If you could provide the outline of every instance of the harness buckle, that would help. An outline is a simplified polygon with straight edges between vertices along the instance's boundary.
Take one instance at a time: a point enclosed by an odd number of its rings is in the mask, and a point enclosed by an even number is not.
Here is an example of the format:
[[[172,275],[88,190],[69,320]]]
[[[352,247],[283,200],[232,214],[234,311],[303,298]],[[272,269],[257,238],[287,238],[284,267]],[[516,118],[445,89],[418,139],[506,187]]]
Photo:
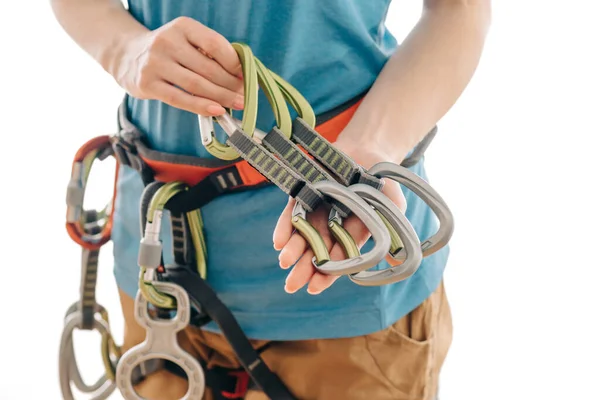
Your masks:
[[[120,164],[134,169],[140,173],[144,167],[143,161],[137,151],[135,144],[136,137],[135,133],[124,130],[122,130],[111,137],[111,142],[114,152],[115,157]]]
[[[235,387],[234,392],[229,392],[225,390],[221,390],[221,396],[227,399],[233,400],[234,399],[243,399],[246,394],[248,390],[250,379],[248,373],[244,370],[236,370],[232,371],[228,371],[228,375],[236,378],[236,383]]]

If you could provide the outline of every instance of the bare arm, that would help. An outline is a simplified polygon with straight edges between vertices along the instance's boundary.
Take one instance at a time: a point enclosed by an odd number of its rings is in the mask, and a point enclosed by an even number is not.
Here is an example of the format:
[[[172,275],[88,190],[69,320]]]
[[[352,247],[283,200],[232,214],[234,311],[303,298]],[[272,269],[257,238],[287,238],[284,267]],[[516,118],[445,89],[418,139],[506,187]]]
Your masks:
[[[454,104],[472,78],[481,55],[490,20],[490,0],[424,0],[424,9],[422,17],[385,66],[348,125],[333,144],[367,169],[381,161],[400,163],[407,154]],[[316,271],[312,265],[312,253],[306,250],[305,242],[292,228],[290,221],[293,202],[289,203],[281,215],[274,233],[274,248],[281,249],[280,264],[285,270],[295,264],[286,281],[285,290],[294,293],[308,283],[308,293],[318,294],[330,286],[339,277],[324,275]],[[343,259],[345,255],[338,243],[334,245],[326,226],[326,215],[316,216],[311,221],[331,248],[330,255],[333,260]],[[370,236],[362,223],[352,216],[343,225],[361,247]],[[405,200],[398,184],[387,179],[383,192],[401,208],[405,208]],[[387,257],[388,264],[395,265],[399,263]]]
[[[120,58],[119,53],[123,51],[123,44],[135,37],[150,31],[134,19],[119,0],[82,0],[78,1],[68,0],[51,0],[52,9],[58,22],[73,40],[108,72],[114,71],[116,61]]]
[[[376,151],[385,153],[386,161],[401,162],[404,157],[448,111],[460,96],[474,74],[479,61],[490,22],[490,0],[425,0],[423,13],[420,20],[387,63],[348,126],[338,140],[345,150],[371,148]]]
[[[145,99],[156,99],[178,108],[202,115],[218,115],[225,112],[223,106],[238,109],[243,108],[243,85],[240,76],[241,68],[237,54],[231,45],[223,36],[194,20],[184,17],[178,18],[153,31],[149,30],[132,17],[119,0],[50,0],[53,11],[58,21],[70,37],[114,78],[118,84],[134,97]]]

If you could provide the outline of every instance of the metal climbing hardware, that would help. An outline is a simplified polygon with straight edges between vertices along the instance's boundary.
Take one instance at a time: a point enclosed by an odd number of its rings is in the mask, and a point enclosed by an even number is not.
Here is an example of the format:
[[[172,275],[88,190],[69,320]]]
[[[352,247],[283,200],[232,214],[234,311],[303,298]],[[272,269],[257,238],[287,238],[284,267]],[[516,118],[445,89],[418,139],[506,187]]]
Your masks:
[[[72,304],[66,312],[59,350],[59,378],[61,390],[64,400],[74,400],[72,385],[82,392],[90,395],[92,400],[100,400],[108,398],[115,389],[114,379],[116,366],[119,359],[121,350],[116,344],[110,330],[108,314],[104,307],[97,303],[95,297],[98,262],[99,250],[82,249],[80,296],[79,300]],[[101,336],[101,353],[105,372],[94,384],[88,385],[84,381],[76,361],[73,340],[73,334],[75,330],[86,330],[97,331]],[[97,220],[91,223],[92,228],[86,228],[84,237],[91,237],[101,231]],[[82,211],[86,220],[95,220],[91,217],[98,214],[87,211]]]
[[[274,113],[277,126],[268,133],[255,129],[253,134],[254,146],[262,145],[276,156],[287,166],[311,184],[322,181],[338,182],[289,140],[292,135],[291,117],[287,105],[288,101],[296,110],[300,118],[307,116],[310,122],[314,120],[314,113],[304,98],[294,89],[282,82],[281,78],[277,81],[260,61],[255,59],[259,84],[265,93]],[[333,205],[336,213],[329,221],[328,226],[336,239],[343,247],[347,256],[353,258],[353,262],[330,263],[328,252],[320,235],[306,220],[306,212],[299,201],[296,206],[292,216],[292,223],[295,229],[307,240],[315,255],[314,263],[316,268],[325,273],[332,274],[345,274],[356,273],[370,268],[380,262],[383,257],[373,258],[380,249],[381,238],[368,256],[361,257],[357,247],[352,238],[343,228],[340,213],[347,217],[349,209],[335,199]],[[381,188],[382,182],[376,177],[361,181],[372,182],[372,186],[363,185],[362,192],[371,190],[370,199],[375,199],[379,197],[382,201],[372,201],[371,204],[390,232],[390,240],[386,242],[394,243],[393,256],[397,256],[401,249],[405,267],[404,271],[416,271],[422,257],[417,245],[418,237],[400,210],[380,192],[375,189]],[[229,115],[225,114],[214,118],[221,126],[229,137],[233,136],[241,125]],[[201,137],[207,137],[213,134],[212,117],[200,117]],[[254,157],[259,158],[250,152],[244,153],[240,151],[240,155],[256,167]],[[403,219],[402,224],[391,224],[384,216],[394,214],[394,220]],[[392,283],[391,279],[406,278],[406,274],[393,274],[388,277],[387,283]],[[356,175],[361,173],[366,177],[370,176],[356,166]],[[401,248],[402,241],[401,236],[408,245]],[[327,150],[328,154],[337,154],[332,150]],[[339,154],[338,159],[343,160],[345,156]],[[382,213],[380,207],[388,207]],[[323,141],[324,146],[333,147]],[[352,165],[350,159],[346,165]],[[246,63],[252,60],[241,60]]]
[[[162,243],[160,239],[161,224],[164,208],[171,198],[187,189],[187,184],[176,181],[165,184],[160,184],[147,187],[144,197],[149,197],[149,201],[143,200],[141,207],[142,213],[146,216],[141,218],[144,228],[138,254],[138,263],[140,267],[140,276],[139,289],[146,300],[156,307],[163,308],[176,308],[172,297],[159,292],[155,286],[157,269],[162,266]],[[193,229],[191,231],[191,238],[196,248],[200,254],[196,254],[197,270],[202,278],[206,279],[206,249],[202,232],[202,223],[199,209],[187,213],[187,221]]]
[[[388,222],[391,228],[398,233],[402,244],[402,254],[396,253],[392,257],[403,261],[400,265],[394,266],[389,266],[381,270],[369,271],[362,271],[355,273],[349,275],[349,279],[353,282],[362,286],[379,286],[396,282],[406,279],[416,272],[420,265],[423,257],[419,245],[419,240],[414,229],[404,214],[396,212],[397,208],[389,198],[380,192],[373,192],[373,188],[365,184],[354,184],[349,187],[358,194],[359,194],[383,216],[383,220]]]
[[[98,400],[106,399],[111,395],[115,388],[114,379],[114,369],[119,356],[119,351],[115,350],[113,341],[107,319],[105,319],[106,314],[104,310],[99,310],[95,315],[94,324],[92,330],[98,331],[102,337],[102,354],[105,364],[108,364],[106,371],[94,384],[89,385],[84,382],[80,372],[76,361],[73,343],[73,334],[75,330],[82,329],[83,323],[83,315],[80,310],[74,307],[71,312],[68,312],[65,317],[63,332],[61,336],[59,355],[59,378],[62,395],[65,400],[74,400],[71,384],[72,384],[80,391],[84,393],[89,394],[91,399]]]
[[[114,154],[109,136],[99,136],[88,141],[77,151],[73,161],[71,177],[68,183],[66,201],[67,205],[66,228],[70,238],[81,247],[81,278],[79,299],[68,308],[65,317],[59,352],[59,378],[62,395],[65,400],[74,400],[73,386],[81,392],[87,394],[94,400],[107,399],[115,389],[115,371],[121,350],[115,342],[110,330],[108,314],[105,308],[96,302],[96,289],[99,249],[110,240],[114,199],[114,185],[112,200],[101,210],[84,210],[85,191],[92,166],[96,160],[103,160]],[[104,374],[93,385],[85,384],[76,361],[72,334],[77,330],[98,331],[101,336],[101,353],[104,366]]]
[[[207,282],[207,251],[201,209],[222,194],[274,185],[296,201],[292,211],[292,225],[307,241],[314,254],[313,266],[324,274],[345,276],[358,286],[379,286],[406,280],[416,272],[424,258],[442,249],[452,237],[454,222],[450,210],[442,198],[426,181],[407,169],[419,162],[437,131],[435,126],[400,165],[383,162],[366,169],[332,144],[349,121],[360,104],[362,95],[318,116],[307,100],[288,82],[261,62],[245,43],[233,43],[234,48],[241,62],[245,97],[241,120],[234,118],[231,112],[215,117],[197,116],[201,143],[213,157],[205,158],[161,152],[149,147],[141,130],[128,119],[125,97],[118,110],[118,131],[114,135],[96,137],[86,143],[76,152],[67,191],[66,231],[82,250],[80,298],[67,309],[59,351],[59,381],[64,400],[74,400],[73,387],[95,400],[107,399],[117,387],[126,400],[141,400],[134,387],[153,372],[178,366],[186,375],[188,390],[183,399],[200,399],[207,387],[227,396],[244,397],[249,381],[271,399],[294,400],[294,396],[254,349],[231,312]],[[118,171],[122,165],[140,172],[144,188],[140,201],[139,286],[135,301],[135,318],[146,330],[145,340],[122,354],[110,331],[107,311],[96,302],[95,293],[98,255],[101,247],[110,240]],[[201,327],[212,321],[218,326],[239,360],[241,368],[221,372],[188,354],[177,342],[177,333],[188,326]],[[413,192],[429,206],[439,221],[439,230],[421,242],[407,217],[382,191],[385,179],[391,179]],[[86,384],[76,363],[72,333],[78,329],[99,331],[101,338],[101,352],[105,373],[93,384]],[[94,162],[113,156],[117,163],[112,199],[103,210],[85,210],[83,204],[88,177]],[[345,252],[345,259],[332,260],[326,242],[306,216],[322,207],[329,209],[328,230]],[[370,232],[375,246],[363,255],[354,239],[344,227],[344,219],[356,216]],[[259,89],[264,94],[273,113],[275,123],[267,133],[257,128]],[[162,238],[163,220],[169,216],[174,263],[165,266]],[[223,144],[216,139],[215,122],[225,131],[226,140]],[[380,266],[387,255],[402,263],[396,266]],[[231,386],[231,378],[239,376],[239,385]],[[292,120],[290,109],[298,115]]]
[[[439,228],[434,234],[421,243],[421,249],[424,257],[434,253],[444,247],[449,241],[452,235],[454,227],[453,215],[445,202],[439,194],[423,179],[406,168],[389,162],[376,163],[368,172],[374,176],[392,179],[405,186],[413,192],[431,208],[439,221]]]
[[[97,250],[109,241],[112,224],[111,212],[114,205],[114,194],[111,202],[102,210],[85,213],[83,207],[87,181],[94,161],[105,159],[113,154],[113,149],[109,136],[99,136],[88,141],[78,150],[73,160],[71,178],[68,185],[66,198],[67,206],[66,228],[69,235],[76,243],[85,248],[92,250]],[[91,222],[102,223],[101,229],[92,233],[86,229],[85,225]],[[115,175],[115,182],[118,172],[118,163]]]
[[[320,167],[316,165],[294,146],[294,151],[287,152],[295,159],[293,168],[287,163],[289,168],[312,185],[324,196],[336,202],[330,202],[335,210],[343,209],[358,216],[370,230],[375,239],[376,245],[367,256],[360,256],[356,244],[353,239],[341,225],[331,221],[328,226],[345,251],[348,258],[342,262],[338,261],[334,262],[335,265],[345,265],[344,270],[353,271],[371,268],[384,258],[379,254],[382,248],[389,247],[390,239],[386,234],[379,234],[384,226],[380,223],[377,215],[371,213],[367,204],[354,194],[331,179],[320,173]],[[302,201],[297,201],[292,216],[292,225],[308,242],[315,255],[314,263],[321,268],[326,263],[330,262],[329,252],[320,234],[307,220],[307,210],[304,206]],[[238,127],[236,121],[227,114],[216,118],[228,136],[234,136]],[[271,132],[276,132],[276,127],[268,134],[255,129],[254,140],[256,144],[250,144],[251,149],[256,149]],[[200,117],[203,129],[211,129],[212,119],[207,117]],[[255,162],[251,153],[243,151],[239,153],[251,163]],[[266,154],[263,150],[258,150],[255,154],[259,152]],[[320,184],[326,181],[330,184]]]
[[[357,254],[350,258],[338,261],[328,260],[321,262],[317,257],[313,258],[313,264],[318,270],[337,275],[350,274],[368,269],[376,265],[385,257],[390,245],[390,238],[386,231],[386,227],[372,208],[359,196],[347,188],[337,183],[329,181],[319,181],[314,184],[317,189],[327,196],[331,197],[347,206],[365,225],[369,231],[376,245],[366,254]],[[310,243],[312,231],[307,234],[302,232],[300,222],[306,222],[306,212],[301,203],[296,203],[292,213],[292,224]],[[334,222],[330,219],[327,224],[330,225]]]
[[[243,72],[244,78],[244,89],[245,103],[242,124],[242,129],[251,137],[255,128],[257,117],[258,93],[257,91],[256,68],[254,63],[242,63]],[[201,137],[203,144],[209,153],[218,158],[224,160],[234,160],[239,158],[239,154],[233,149],[226,144],[219,143],[213,135]],[[241,60],[244,60],[253,58],[252,52],[249,46],[239,43],[233,43],[232,45]]]
[[[314,121],[314,113],[304,98],[287,85],[277,82],[263,64],[256,60],[242,60],[242,66],[255,61],[259,85],[263,90],[273,110],[277,126],[267,133],[254,129],[253,136],[254,143],[247,141],[246,146],[238,148],[238,153],[259,171],[264,174],[264,167],[259,163],[271,156],[258,145],[262,145],[281,160],[286,167],[293,171],[308,183],[314,185],[318,182],[328,181],[333,185],[339,185],[330,175],[289,140],[292,133],[292,122],[287,106],[286,97],[301,117],[305,115]],[[342,246],[346,254],[351,260],[334,262],[331,271],[348,271],[355,272],[368,269],[379,263],[384,256],[376,257],[383,243],[390,243],[390,239],[383,235],[377,235],[376,246],[367,256],[360,256],[358,249],[352,238],[343,228],[338,218],[328,224],[334,236]],[[321,236],[306,220],[306,210],[299,200],[292,216],[292,225],[308,242],[315,255],[314,264],[320,267],[330,262],[328,250]],[[243,135],[239,124],[230,115],[226,114],[215,118],[230,138]],[[348,199],[348,192],[343,196],[339,194],[331,203],[337,212],[347,216],[350,211],[344,202]],[[199,116],[201,133],[203,138],[212,136],[214,131],[212,124],[212,118]],[[381,224],[367,224],[366,225],[380,232]],[[282,184],[275,178],[270,179],[281,188]],[[372,218],[372,215],[362,213],[362,218]],[[323,186],[324,190],[331,190],[330,186]],[[276,162],[277,158],[272,158],[272,164]],[[286,89],[284,95],[281,90],[282,87]],[[363,201],[361,206],[368,206]]]
[[[126,400],[145,400],[135,390],[132,383],[136,367],[147,361],[158,359],[167,360],[177,365],[185,372],[188,382],[188,388],[186,393],[180,400],[192,400],[201,399],[205,390],[205,378],[203,370],[198,361],[180,347],[177,340],[177,333],[188,326],[190,319],[190,305],[187,292],[178,285],[165,282],[156,282],[155,286],[161,293],[165,293],[175,300],[175,316],[168,319],[152,318],[148,311],[149,303],[140,291],[136,297],[134,314],[137,322],[146,330],[146,337],[143,342],[129,349],[122,355],[117,368],[117,386]]]

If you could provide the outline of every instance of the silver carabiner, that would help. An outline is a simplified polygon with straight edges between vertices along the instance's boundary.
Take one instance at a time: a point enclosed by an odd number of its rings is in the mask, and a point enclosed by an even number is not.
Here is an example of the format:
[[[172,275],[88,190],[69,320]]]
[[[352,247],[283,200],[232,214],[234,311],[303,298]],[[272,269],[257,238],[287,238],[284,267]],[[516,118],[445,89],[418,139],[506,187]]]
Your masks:
[[[117,366],[117,387],[126,400],[144,400],[134,389],[132,379],[135,375],[135,370],[137,366],[147,361],[155,359],[162,359],[170,361],[176,364],[186,373],[188,382],[188,389],[182,400],[192,400],[201,399],[205,390],[205,377],[202,368],[197,360],[181,348],[177,340],[177,333],[188,326],[190,319],[190,302],[187,292],[178,285],[166,282],[154,281],[153,284],[161,293],[165,293],[175,298],[176,302],[176,315],[171,319],[153,319],[148,312],[149,303],[139,290],[135,300],[135,317],[137,322],[146,329],[146,337],[143,342],[131,348],[122,355]]]
[[[375,243],[374,247],[368,252],[348,259],[336,261],[328,260],[323,263],[317,263],[315,257],[312,261],[316,269],[325,274],[332,275],[342,275],[360,272],[371,268],[379,263],[386,255],[390,245],[391,241],[386,229],[381,220],[370,205],[364,201],[361,197],[346,187],[336,182],[328,181],[318,181],[312,185],[324,195],[332,198],[345,205],[352,213],[358,217],[367,228],[371,234]],[[306,217],[306,211],[298,201],[293,208],[292,216],[300,216],[305,219]],[[335,221],[330,219],[329,224]]]
[[[59,380],[62,394],[64,400],[74,400],[71,385],[72,382],[82,393],[92,393],[91,400],[105,400],[111,395],[116,387],[115,383],[107,378],[106,374],[92,385],[86,385],[81,376],[75,357],[73,342],[73,334],[76,329],[80,329],[83,323],[83,314],[79,309],[76,303],[69,308],[65,318],[65,322],[61,338],[59,353]],[[104,319],[96,317],[96,313],[94,320],[94,330],[98,331],[102,336],[111,334],[108,324]]]
[[[380,162],[369,169],[369,173],[379,178],[389,178],[405,186],[419,197],[430,207],[438,219],[439,223],[438,230],[432,235],[421,243],[421,249],[424,258],[431,255],[445,246],[449,241],[453,233],[454,227],[454,222],[452,213],[442,198],[426,181],[416,174],[402,166],[389,162]],[[406,257],[406,253],[403,249],[397,257]]]
[[[378,286],[398,282],[408,278],[415,273],[421,264],[423,258],[421,249],[419,239],[413,227],[405,216],[395,204],[382,192],[368,185],[362,184],[355,184],[348,187],[375,208],[387,220],[393,230],[398,233],[403,244],[402,251],[404,263],[396,266],[391,266],[381,270],[367,271],[363,271],[349,276],[350,280],[359,285],[364,286]],[[398,255],[392,255],[393,259]]]
[[[68,347],[67,345],[65,354],[61,353],[61,357],[65,357],[64,361],[68,363],[69,366],[68,375],[69,382],[73,384],[81,393],[92,393],[97,391],[106,384],[107,380],[110,380],[106,374],[106,373],[102,376],[93,384],[89,385],[85,383],[79,370],[75,356],[74,347],[72,344]],[[72,314],[81,313],[81,325],[83,325],[84,315],[81,309],[81,302],[79,301],[71,305],[67,311],[65,316],[65,320]],[[106,312],[106,310],[100,305],[96,303],[95,310],[94,319]],[[100,323],[104,323],[108,327],[107,321],[103,319],[100,319]],[[92,397],[92,399],[98,399],[98,397]],[[60,371],[61,375],[64,372]]]

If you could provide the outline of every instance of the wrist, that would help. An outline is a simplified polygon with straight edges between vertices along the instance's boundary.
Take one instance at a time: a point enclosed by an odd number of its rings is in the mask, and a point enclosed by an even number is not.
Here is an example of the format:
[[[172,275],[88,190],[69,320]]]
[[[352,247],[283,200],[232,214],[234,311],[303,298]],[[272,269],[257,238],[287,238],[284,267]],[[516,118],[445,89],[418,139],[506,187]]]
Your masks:
[[[409,145],[400,144],[397,140],[393,142],[377,137],[373,138],[366,135],[361,135],[357,137],[342,132],[334,144],[334,146],[341,150],[365,168],[369,168],[379,162],[391,162],[399,165],[404,159],[411,149]]]
[[[103,69],[107,72],[120,84],[120,78],[123,73],[123,65],[129,62],[128,58],[132,56],[132,49],[137,41],[150,32],[146,27],[137,26],[129,32],[124,32],[115,36],[103,46],[99,53],[98,60]]]

